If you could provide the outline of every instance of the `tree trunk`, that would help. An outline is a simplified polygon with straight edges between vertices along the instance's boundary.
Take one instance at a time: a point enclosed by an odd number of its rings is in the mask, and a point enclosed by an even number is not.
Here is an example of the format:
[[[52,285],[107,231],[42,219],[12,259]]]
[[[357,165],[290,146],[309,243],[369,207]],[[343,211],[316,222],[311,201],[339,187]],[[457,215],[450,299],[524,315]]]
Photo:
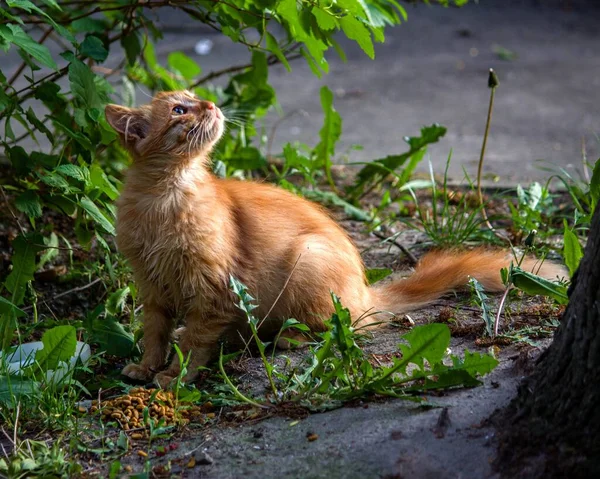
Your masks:
[[[600,208],[596,208],[584,256],[569,291],[570,300],[552,344],[541,357],[534,373],[521,384],[517,396],[505,410],[498,413],[492,419],[497,428],[499,440],[499,448],[496,466],[506,477],[564,477],[568,478],[587,477],[600,477]]]

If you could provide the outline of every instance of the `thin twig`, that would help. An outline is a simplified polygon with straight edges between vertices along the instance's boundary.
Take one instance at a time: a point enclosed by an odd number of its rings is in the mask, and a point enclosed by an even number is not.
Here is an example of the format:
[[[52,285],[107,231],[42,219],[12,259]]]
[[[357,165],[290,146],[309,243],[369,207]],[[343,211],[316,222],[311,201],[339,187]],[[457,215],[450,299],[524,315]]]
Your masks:
[[[100,277],[85,285],[70,289],[59,294],[53,297],[52,302],[64,296],[71,294],[75,292],[79,292],[87,289],[91,287],[101,281],[103,279]],[[25,311],[32,309],[33,305],[27,307],[21,308],[24,312]]]
[[[286,289],[293,274],[297,266],[302,255],[300,254],[294,264],[292,269],[285,282],[281,290],[272,305],[259,324],[257,329],[261,327],[261,326],[268,317],[272,311]]]
[[[418,259],[403,245],[399,242],[393,237],[388,237],[378,232],[374,231],[373,234],[377,237],[383,240],[383,242],[387,242],[391,243],[397,247],[406,255],[410,262],[413,266],[418,263]]]
[[[2,193],[4,200],[11,215],[15,221],[18,226],[22,236],[25,236],[25,231],[11,207],[7,197],[5,193],[4,188],[0,185],[0,190]]]

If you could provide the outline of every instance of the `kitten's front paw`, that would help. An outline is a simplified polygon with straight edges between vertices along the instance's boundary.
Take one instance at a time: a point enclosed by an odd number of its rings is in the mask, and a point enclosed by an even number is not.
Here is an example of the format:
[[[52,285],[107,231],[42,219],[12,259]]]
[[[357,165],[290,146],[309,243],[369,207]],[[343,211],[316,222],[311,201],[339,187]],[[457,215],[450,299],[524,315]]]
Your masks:
[[[121,374],[135,380],[142,381],[147,381],[151,379],[155,375],[148,367],[133,363],[128,365],[122,370]]]
[[[175,376],[172,376],[165,372],[161,372],[161,373],[156,374],[154,378],[154,381],[159,387],[163,389],[167,389],[173,380]]]

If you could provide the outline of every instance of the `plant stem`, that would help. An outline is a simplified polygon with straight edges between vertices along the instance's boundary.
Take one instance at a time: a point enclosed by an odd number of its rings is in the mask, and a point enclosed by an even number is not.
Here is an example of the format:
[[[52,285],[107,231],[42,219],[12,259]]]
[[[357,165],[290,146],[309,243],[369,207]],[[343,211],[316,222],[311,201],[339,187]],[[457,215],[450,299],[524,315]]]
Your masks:
[[[247,403],[259,408],[266,409],[269,407],[265,405],[258,403],[247,397],[242,394],[232,382],[229,378],[224,369],[223,364],[222,357],[223,359],[223,352],[221,348],[221,352],[219,356],[219,362],[218,360],[219,369],[226,383],[232,390],[235,396],[240,400]]]
[[[481,186],[481,179],[486,147],[490,128],[494,102],[495,91],[499,83],[498,79],[493,69],[489,69],[488,86],[491,90],[487,117],[485,129],[481,151],[478,165],[477,180],[477,190],[479,202],[480,204],[482,217],[488,228],[499,238],[506,241],[508,239],[502,235],[491,225],[486,212]]]

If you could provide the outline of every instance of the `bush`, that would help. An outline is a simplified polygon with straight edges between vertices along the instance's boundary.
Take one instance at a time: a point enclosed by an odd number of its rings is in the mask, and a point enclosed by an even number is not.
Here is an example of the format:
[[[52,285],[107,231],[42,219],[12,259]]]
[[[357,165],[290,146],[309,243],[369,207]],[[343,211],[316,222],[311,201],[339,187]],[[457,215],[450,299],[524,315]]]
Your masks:
[[[265,169],[268,164],[260,144],[256,122],[276,103],[276,95],[268,80],[269,67],[279,62],[291,71],[290,60],[303,57],[317,77],[329,69],[324,54],[333,47],[344,56],[335,39],[338,31],[357,42],[368,56],[374,57],[374,42],[384,42],[384,27],[401,23],[406,17],[405,9],[394,0],[337,0],[333,2],[284,0],[198,0],[116,0],[97,2],[82,0],[7,0],[0,8],[0,49],[19,53],[23,63],[10,76],[0,67],[0,124],[5,128],[1,140],[6,157],[1,165],[0,188],[12,221],[20,228],[12,242],[11,271],[0,276],[3,291],[0,300],[0,344],[4,350],[12,343],[18,318],[26,316],[21,306],[36,299],[30,284],[34,273],[64,248],[73,252],[67,237],[60,244],[53,225],[58,217],[66,218],[80,247],[104,250],[110,269],[114,225],[114,200],[119,196],[120,174],[129,161],[104,117],[104,107],[119,91],[121,104],[131,104],[138,84],[152,91],[186,89],[220,104],[233,122],[218,147],[216,170],[226,176],[237,170]],[[247,47],[252,52],[251,63],[204,74],[196,61],[180,52],[171,52],[166,66],[157,62],[154,46],[162,36],[153,19],[167,6]],[[324,138],[309,159],[288,144],[282,156],[289,166],[315,171],[330,167],[332,152]],[[333,109],[330,92],[324,89],[322,97],[327,121],[341,121]],[[210,82],[228,75],[226,87],[218,88]],[[46,44],[54,41],[63,51],[54,56]],[[102,66],[109,57],[120,60],[114,68]],[[32,140],[39,146],[29,151],[21,145]],[[459,6],[465,0],[453,0]],[[50,212],[55,221],[47,220]]]

